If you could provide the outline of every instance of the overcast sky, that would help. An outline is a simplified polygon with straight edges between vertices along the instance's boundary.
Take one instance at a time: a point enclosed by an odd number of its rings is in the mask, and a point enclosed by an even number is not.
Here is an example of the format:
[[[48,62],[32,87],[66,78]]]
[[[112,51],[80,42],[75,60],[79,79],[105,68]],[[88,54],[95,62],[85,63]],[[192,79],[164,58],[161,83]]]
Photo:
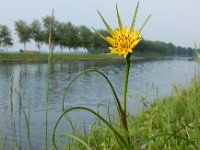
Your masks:
[[[55,12],[54,14],[57,20],[63,22],[70,22],[76,25],[85,25],[89,27],[91,26],[98,29],[105,29],[104,25],[98,15],[97,10],[98,8],[111,27],[116,28],[117,26],[117,21],[116,17],[115,8],[116,3],[117,3],[123,23],[127,26],[131,24],[133,13],[135,9],[137,2],[136,0],[0,0],[0,24],[7,25],[11,29],[14,39],[14,45],[12,49],[16,49],[23,48],[23,45],[18,43],[18,40],[14,28],[14,22],[21,19],[30,24],[35,18],[40,20],[47,15],[50,15],[53,7]],[[150,14],[152,14],[152,17],[143,31],[142,34],[145,39],[153,40],[157,40],[166,42],[170,42],[176,45],[179,45],[187,47],[193,47],[194,42],[200,43],[200,0],[140,0],[140,5],[138,14],[136,22],[136,28],[141,26],[146,17]],[[27,43],[27,49],[32,49],[33,45]]]

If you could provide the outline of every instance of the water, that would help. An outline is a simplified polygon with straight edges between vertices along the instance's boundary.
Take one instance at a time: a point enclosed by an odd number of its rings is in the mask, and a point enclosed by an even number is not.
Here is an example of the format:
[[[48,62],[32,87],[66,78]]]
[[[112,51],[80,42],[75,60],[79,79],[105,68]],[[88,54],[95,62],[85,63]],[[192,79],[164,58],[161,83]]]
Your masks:
[[[49,99],[48,108],[49,108],[48,119],[48,138],[51,142],[52,129],[56,122],[62,111],[62,101],[64,90],[71,79],[76,76],[79,72],[91,69],[100,69],[107,75],[113,84],[120,99],[122,99],[124,72],[124,61],[72,61],[70,62],[53,64],[48,68],[48,64],[0,64],[0,134],[2,138],[6,137],[8,141],[12,141],[12,137],[10,123],[10,81],[12,73],[13,75],[13,115],[15,123],[18,143],[20,143],[20,138],[21,136],[22,146],[27,144],[27,138],[25,128],[25,120],[23,111],[28,115],[30,112],[30,137],[32,145],[35,149],[41,148],[45,143],[45,115],[47,95]],[[187,59],[179,59],[135,61],[131,63],[128,91],[128,110],[132,115],[140,110],[143,106],[141,102],[142,97],[149,103],[155,98],[171,94],[173,84],[176,84],[184,86],[190,82],[194,74],[194,62]],[[65,99],[65,108],[76,106],[85,106],[93,109],[94,110],[99,110],[102,115],[106,116],[108,104],[112,108],[111,113],[116,113],[114,109],[114,100],[110,88],[104,79],[96,73],[90,73],[79,78],[70,88],[69,93]],[[91,122],[93,122],[94,118],[91,114],[81,111],[75,111],[69,114],[70,117],[75,124],[77,128],[83,128],[83,122],[86,121],[86,128],[89,129]],[[58,132],[71,131],[69,123],[65,119],[59,127]],[[19,97],[22,98],[22,109],[21,117],[19,117]],[[21,92],[20,90],[19,79],[21,67],[22,69],[22,73]],[[20,125],[19,122],[19,118],[21,118]]]

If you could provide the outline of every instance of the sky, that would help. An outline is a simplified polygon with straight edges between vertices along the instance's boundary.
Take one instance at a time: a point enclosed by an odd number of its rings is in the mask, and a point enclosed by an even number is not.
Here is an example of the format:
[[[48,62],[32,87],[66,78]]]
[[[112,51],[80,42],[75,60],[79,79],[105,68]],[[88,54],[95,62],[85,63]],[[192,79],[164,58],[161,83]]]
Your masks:
[[[56,0],[0,0],[0,24],[8,26],[12,33],[14,40],[14,45],[10,50],[16,50],[23,49],[23,44],[20,44],[17,36],[15,31],[14,22],[21,19],[25,21],[29,24],[35,19],[42,20],[42,18],[46,16],[51,14],[52,9],[54,9],[54,14],[56,19],[61,22],[70,22],[75,25],[85,25],[89,27],[93,27],[97,29],[106,29],[100,18],[97,12],[97,8],[100,11],[108,23],[112,28],[117,28],[117,21],[115,7],[117,3],[121,18],[124,26],[130,26],[136,5],[138,1],[134,0]],[[140,4],[136,22],[136,30],[141,26],[148,15],[151,14],[152,16],[148,23],[145,27],[142,33],[143,38],[146,39],[156,41],[156,40],[161,41],[168,43],[170,42],[177,46],[179,45],[185,47],[193,47],[195,41],[199,46],[200,42],[200,0],[140,0]],[[27,49],[36,49],[34,43],[29,43],[31,44],[27,44]]]

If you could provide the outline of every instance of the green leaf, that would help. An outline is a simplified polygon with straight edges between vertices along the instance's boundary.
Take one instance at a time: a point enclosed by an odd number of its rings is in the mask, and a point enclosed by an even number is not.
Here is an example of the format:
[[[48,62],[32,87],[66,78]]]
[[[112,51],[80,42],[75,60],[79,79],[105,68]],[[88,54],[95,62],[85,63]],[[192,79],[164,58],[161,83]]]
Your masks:
[[[116,7],[117,15],[118,23],[120,30],[122,30],[122,26],[123,27],[121,19],[119,13],[118,8],[116,3]]]
[[[147,23],[151,16],[150,14],[146,19],[144,23],[141,27],[138,32],[141,33],[141,32]]]
[[[113,34],[113,30],[112,29],[107,23],[99,11],[100,10],[97,10],[102,20],[106,27],[109,31],[112,36]]]
[[[96,28],[91,27],[101,38],[107,42],[106,38],[99,32],[95,29]]]
[[[139,2],[138,2],[135,10],[132,22],[130,29],[130,33],[131,32],[134,30],[134,26],[136,19],[137,14],[139,6]]]

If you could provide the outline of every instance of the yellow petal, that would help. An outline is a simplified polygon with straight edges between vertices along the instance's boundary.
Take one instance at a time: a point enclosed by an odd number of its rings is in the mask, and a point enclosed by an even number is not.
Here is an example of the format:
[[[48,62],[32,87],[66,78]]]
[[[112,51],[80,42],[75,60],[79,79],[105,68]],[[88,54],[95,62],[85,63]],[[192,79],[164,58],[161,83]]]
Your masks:
[[[115,43],[113,39],[109,37],[106,37],[107,42],[113,46],[114,48],[115,44]]]

